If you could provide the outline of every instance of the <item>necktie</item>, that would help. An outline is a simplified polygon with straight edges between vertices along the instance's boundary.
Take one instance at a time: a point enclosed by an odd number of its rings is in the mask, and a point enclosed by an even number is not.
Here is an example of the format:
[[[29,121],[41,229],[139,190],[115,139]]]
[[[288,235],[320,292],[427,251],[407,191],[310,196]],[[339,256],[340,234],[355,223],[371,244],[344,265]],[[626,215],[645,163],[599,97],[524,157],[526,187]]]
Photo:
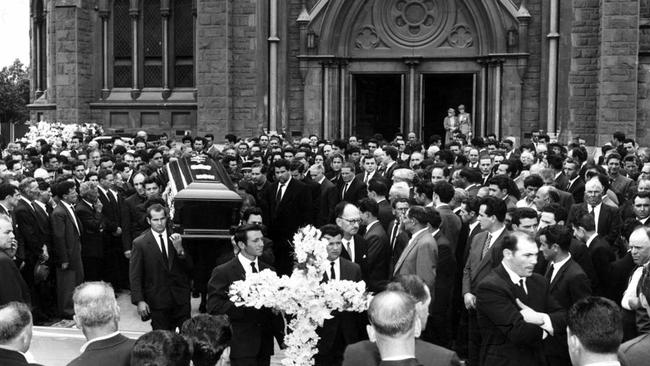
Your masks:
[[[588,206],[588,211],[589,213],[593,213],[594,209],[593,206],[589,205]]]
[[[334,266],[335,262],[333,261],[331,262],[330,263],[331,267],[330,268],[331,274],[330,279],[332,280],[336,279],[336,276]]]
[[[366,171],[364,179],[364,184],[368,182],[368,174]]]
[[[115,198],[115,197],[112,192],[108,191],[107,190],[107,194],[109,201],[114,208],[117,209],[117,202]]]
[[[284,185],[282,182],[279,186],[278,190],[276,194],[276,205],[279,204],[282,198],[282,189]]]
[[[342,194],[342,198],[343,200],[345,199],[345,195],[349,187],[349,183],[346,183],[343,190]]]
[[[554,264],[552,263],[550,263],[545,274],[545,278],[546,277],[548,283],[550,284],[552,280],[553,270],[554,272]]]
[[[519,281],[519,286],[524,292],[524,293],[528,294],[527,293],[525,286],[525,283],[523,278],[522,277]]]
[[[490,248],[491,237],[491,233],[488,232],[487,235],[486,240],[483,246],[481,255],[481,259],[483,259],[488,252]]]
[[[351,252],[350,241],[351,240],[346,240],[348,241],[344,241],[345,247],[346,250],[349,256],[350,261],[352,261],[354,262],[352,250]]]
[[[168,258],[167,250],[164,239],[162,234],[159,234],[159,237],[161,246],[161,250],[163,258],[164,261],[167,266],[169,265],[169,256]]]
[[[391,233],[391,240],[390,245],[391,243],[391,248],[394,249],[395,247],[396,239],[398,235],[399,223],[395,222],[394,226]]]
[[[252,270],[253,273],[258,273],[258,270],[255,264],[255,262],[250,262],[250,263]]]

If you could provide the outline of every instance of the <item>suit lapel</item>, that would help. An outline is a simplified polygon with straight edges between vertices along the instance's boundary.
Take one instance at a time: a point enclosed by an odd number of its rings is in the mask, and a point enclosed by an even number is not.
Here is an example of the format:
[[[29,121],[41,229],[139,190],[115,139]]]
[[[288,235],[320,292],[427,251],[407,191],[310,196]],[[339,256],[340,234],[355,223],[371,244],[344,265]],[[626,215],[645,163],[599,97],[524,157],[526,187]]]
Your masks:
[[[426,235],[429,234],[429,230],[422,230],[416,237],[412,238],[412,240],[411,241],[403,251],[398,261],[395,266],[394,273],[395,275],[399,269],[405,260],[405,259],[408,255],[414,248],[415,247],[422,236],[422,235]]]
[[[571,258],[570,260],[561,267],[551,282],[549,288],[552,289],[556,286],[559,281],[568,269],[572,260]]]
[[[72,214],[68,209],[63,203],[59,203],[62,205],[62,208],[67,216],[72,222],[73,228],[74,226],[77,231],[77,233],[80,238],[81,234],[81,230],[82,232],[81,224],[76,215],[74,212],[74,208],[72,208]],[[83,204],[83,202],[80,203]]]

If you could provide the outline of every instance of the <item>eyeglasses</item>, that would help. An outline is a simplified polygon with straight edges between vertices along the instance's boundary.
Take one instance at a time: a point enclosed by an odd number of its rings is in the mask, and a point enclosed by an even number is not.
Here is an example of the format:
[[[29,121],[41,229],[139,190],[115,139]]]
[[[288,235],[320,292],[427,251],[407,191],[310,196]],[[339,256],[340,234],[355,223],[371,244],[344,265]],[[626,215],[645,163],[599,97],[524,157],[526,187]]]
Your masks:
[[[349,219],[341,217],[338,217],[352,225],[357,224],[361,224],[362,222],[363,221],[359,218],[360,219]]]

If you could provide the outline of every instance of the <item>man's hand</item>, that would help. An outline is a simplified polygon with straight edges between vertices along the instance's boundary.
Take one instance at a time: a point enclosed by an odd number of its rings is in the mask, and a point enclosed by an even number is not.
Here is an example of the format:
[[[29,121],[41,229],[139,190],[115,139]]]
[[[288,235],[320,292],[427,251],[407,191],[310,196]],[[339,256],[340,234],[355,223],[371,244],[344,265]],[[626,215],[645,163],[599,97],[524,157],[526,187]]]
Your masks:
[[[467,310],[474,309],[476,308],[476,296],[470,293],[466,293],[464,296],[464,303]]]
[[[124,252],[124,256],[128,259],[132,258],[131,257],[131,250],[128,250]]]
[[[176,251],[179,255],[184,255],[184,249],[182,245],[182,238],[180,234],[176,233],[170,235],[170,238],[174,247]]]
[[[63,270],[67,270],[69,266],[69,263],[68,262],[65,262],[61,263],[61,269]]]
[[[524,304],[518,299],[515,300],[520,309],[520,312],[523,317],[525,322],[536,325],[540,326],[544,324],[543,314],[535,311],[531,308]]]
[[[148,304],[144,301],[139,301],[137,307],[137,311],[141,318],[144,318],[149,317],[150,313],[150,310]]]
[[[103,207],[102,203],[98,200],[94,205],[94,208],[97,213],[101,213],[103,208]]]

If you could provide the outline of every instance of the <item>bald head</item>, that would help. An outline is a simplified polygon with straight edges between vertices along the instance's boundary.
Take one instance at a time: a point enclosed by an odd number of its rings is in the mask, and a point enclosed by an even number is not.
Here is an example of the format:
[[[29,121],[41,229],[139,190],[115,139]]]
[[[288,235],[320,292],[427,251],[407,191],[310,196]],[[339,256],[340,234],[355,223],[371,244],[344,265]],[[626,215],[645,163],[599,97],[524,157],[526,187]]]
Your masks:
[[[398,291],[384,291],[375,296],[371,302],[368,311],[369,322],[377,334],[386,337],[400,337],[414,332],[414,325],[416,318],[415,302],[413,298],[404,292]]]
[[[19,302],[10,302],[0,307],[0,343],[3,347],[15,350],[23,353],[27,351],[31,342],[32,328],[32,318],[30,310],[26,304]]]
[[[108,284],[102,281],[96,282],[86,282],[78,286],[75,290],[73,296],[75,319],[80,328],[97,328],[108,327],[113,331],[117,331],[117,324],[119,321],[119,308],[116,301],[113,288]]]

